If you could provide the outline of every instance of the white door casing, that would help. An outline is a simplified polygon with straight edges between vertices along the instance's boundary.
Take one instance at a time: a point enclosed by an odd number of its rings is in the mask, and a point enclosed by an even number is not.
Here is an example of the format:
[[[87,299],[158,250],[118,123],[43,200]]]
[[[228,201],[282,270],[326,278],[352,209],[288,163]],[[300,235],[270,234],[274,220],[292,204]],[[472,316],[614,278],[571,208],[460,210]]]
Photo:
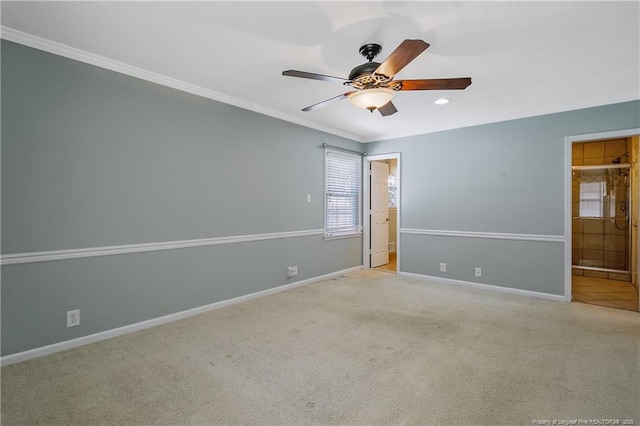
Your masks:
[[[639,146],[640,136],[636,135],[631,137],[631,197],[630,201],[631,205],[631,219],[630,223],[631,237],[631,266],[632,282],[637,288],[640,283],[638,275],[638,265],[640,257],[640,253],[638,249],[638,227],[640,219],[640,207],[639,176],[638,161],[640,157]]]
[[[565,137],[565,166],[564,199],[565,221],[564,225],[565,251],[564,257],[565,271],[564,275],[565,287],[565,292],[564,296],[566,301],[572,302],[572,196],[572,144],[577,143],[617,138],[638,136],[640,133],[640,128],[630,129],[604,132],[570,136]],[[636,262],[640,262],[640,249],[631,254],[636,257]],[[638,243],[638,234],[637,229],[634,236],[636,247]],[[637,196],[640,198],[639,191],[633,191],[636,193],[631,197]],[[635,200],[632,197],[632,208]],[[640,207],[640,202],[634,203]],[[639,276],[636,280],[640,280]]]
[[[389,166],[387,163],[375,161],[371,163],[371,267],[375,267],[389,263],[388,243],[389,239],[389,219],[388,196],[388,184]]]

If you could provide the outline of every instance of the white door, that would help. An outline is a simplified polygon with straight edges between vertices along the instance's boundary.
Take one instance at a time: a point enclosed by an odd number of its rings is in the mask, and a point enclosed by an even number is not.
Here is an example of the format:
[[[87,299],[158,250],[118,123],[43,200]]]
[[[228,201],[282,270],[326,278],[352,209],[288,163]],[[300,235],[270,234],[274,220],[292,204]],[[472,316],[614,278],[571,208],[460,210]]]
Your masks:
[[[389,167],[387,163],[373,161],[371,163],[371,267],[375,267],[389,263],[388,243],[389,235],[388,183]]]

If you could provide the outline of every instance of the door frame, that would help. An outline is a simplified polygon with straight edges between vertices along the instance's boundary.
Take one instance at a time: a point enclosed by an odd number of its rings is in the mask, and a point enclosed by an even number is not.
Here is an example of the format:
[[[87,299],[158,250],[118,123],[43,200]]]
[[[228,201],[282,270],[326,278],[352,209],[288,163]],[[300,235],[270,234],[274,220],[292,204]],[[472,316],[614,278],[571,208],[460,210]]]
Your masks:
[[[572,302],[572,147],[573,143],[578,143],[601,140],[630,137],[636,135],[640,135],[640,128],[628,129],[588,134],[569,136],[565,137],[565,168],[564,176],[565,180],[564,184],[565,188],[564,193],[564,207],[565,251],[564,255],[565,273],[564,297],[566,301]],[[640,194],[632,194],[632,202],[635,201],[633,208],[637,208],[640,203]],[[640,261],[640,251],[634,254]]]
[[[396,244],[395,248],[396,258],[396,273],[399,273],[400,258],[401,252],[400,245],[401,197],[402,189],[401,155],[399,152],[385,154],[367,155],[363,156],[364,162],[362,170],[363,194],[363,251],[363,269],[371,269],[370,247],[371,237],[371,212],[370,205],[371,197],[370,170],[370,162],[377,161],[393,159],[397,159],[398,195],[397,217],[396,230]]]

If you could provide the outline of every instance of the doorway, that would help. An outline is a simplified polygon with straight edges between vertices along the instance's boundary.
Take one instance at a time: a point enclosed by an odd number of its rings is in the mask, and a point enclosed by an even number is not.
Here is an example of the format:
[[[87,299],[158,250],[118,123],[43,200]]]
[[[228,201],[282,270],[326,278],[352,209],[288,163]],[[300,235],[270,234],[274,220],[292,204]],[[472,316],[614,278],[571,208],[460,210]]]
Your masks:
[[[399,271],[399,245],[400,191],[400,153],[366,156],[363,170],[365,187],[363,205],[364,205],[363,262],[364,268],[374,268],[381,271],[396,273]]]
[[[569,296],[572,301],[628,310],[638,311],[640,297],[638,293],[638,266],[637,233],[639,205],[638,178],[638,132],[612,132],[604,134],[584,136],[571,141],[570,204],[568,209],[570,222],[570,259]]]

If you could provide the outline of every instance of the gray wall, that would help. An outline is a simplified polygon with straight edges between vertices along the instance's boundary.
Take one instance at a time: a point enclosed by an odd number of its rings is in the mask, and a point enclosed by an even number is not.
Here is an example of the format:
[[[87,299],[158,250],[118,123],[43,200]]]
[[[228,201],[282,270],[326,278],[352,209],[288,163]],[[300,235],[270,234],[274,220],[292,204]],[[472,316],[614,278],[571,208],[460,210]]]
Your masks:
[[[400,227],[414,229],[545,235],[564,235],[564,140],[566,136],[603,132],[640,127],[640,102],[636,101],[459,129],[392,140],[369,143],[366,150],[370,154],[401,152],[401,198]],[[560,295],[564,293],[564,275],[563,243],[549,242],[496,240],[407,234],[401,234],[400,251],[400,271]],[[475,266],[483,267],[483,278],[476,278],[473,274]],[[439,262],[446,262],[449,270],[445,273],[439,272]]]
[[[639,101],[361,145],[357,143],[2,40],[2,254],[71,249],[315,229],[323,227],[323,142],[376,154],[402,152],[401,228],[553,235],[563,235],[563,150],[564,136],[640,127]],[[6,266],[2,266],[2,356],[90,334],[352,267],[361,264],[361,238],[325,241],[319,236]],[[563,291],[563,244],[403,234],[399,243],[402,271],[562,295]],[[81,326],[66,329],[65,311],[81,308]],[[297,264],[301,275],[289,281],[285,277],[285,266]],[[484,278],[472,277],[475,265],[484,267]],[[439,273],[438,262],[448,262],[448,273]],[[306,204],[306,193],[312,194],[312,204]]]
[[[2,255],[10,254],[317,229],[323,228],[323,142],[363,151],[364,145],[330,135],[2,40]],[[352,267],[361,265],[361,238],[324,241],[321,235],[297,238],[18,265],[2,266],[2,355],[15,353]],[[66,310],[81,309],[81,326],[66,329]],[[299,276],[286,280],[285,267],[298,264]],[[312,194],[312,203],[306,203],[306,193]]]

